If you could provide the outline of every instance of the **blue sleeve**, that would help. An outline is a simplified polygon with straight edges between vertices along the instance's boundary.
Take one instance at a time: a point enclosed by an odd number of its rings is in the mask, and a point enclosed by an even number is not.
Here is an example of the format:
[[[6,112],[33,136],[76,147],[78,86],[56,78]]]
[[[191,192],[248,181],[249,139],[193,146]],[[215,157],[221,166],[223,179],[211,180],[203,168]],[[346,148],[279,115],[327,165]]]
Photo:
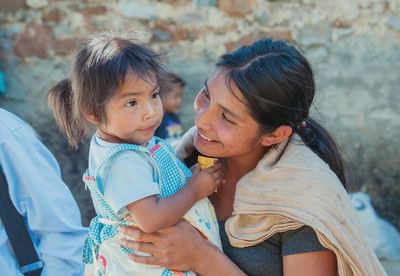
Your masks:
[[[78,207],[70,191],[61,178],[59,167],[54,157],[47,149],[33,134],[29,129],[21,125],[21,126],[1,134],[0,147],[0,162],[7,179],[11,199],[19,213],[25,218],[34,243],[45,265],[42,275],[83,275],[83,265],[81,257],[83,244],[86,233],[86,229],[81,226],[81,219]]]

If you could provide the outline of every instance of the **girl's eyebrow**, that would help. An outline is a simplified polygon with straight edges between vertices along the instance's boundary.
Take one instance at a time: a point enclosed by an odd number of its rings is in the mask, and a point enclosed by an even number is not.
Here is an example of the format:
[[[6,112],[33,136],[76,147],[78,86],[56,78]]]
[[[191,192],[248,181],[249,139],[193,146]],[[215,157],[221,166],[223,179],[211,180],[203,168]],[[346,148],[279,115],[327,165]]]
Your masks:
[[[141,91],[130,91],[128,92],[127,92],[122,95],[121,95],[120,99],[122,99],[122,100],[126,98],[132,97],[133,96],[137,96],[141,94],[143,94],[143,92]],[[156,91],[159,90],[159,87],[158,85],[151,91],[154,92]]]

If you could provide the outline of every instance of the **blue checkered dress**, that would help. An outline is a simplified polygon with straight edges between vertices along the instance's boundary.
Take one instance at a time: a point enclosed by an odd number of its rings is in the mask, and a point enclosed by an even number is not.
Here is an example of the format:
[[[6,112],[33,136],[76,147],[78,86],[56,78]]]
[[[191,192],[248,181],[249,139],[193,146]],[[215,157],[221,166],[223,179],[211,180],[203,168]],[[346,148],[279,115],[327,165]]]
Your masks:
[[[160,192],[159,198],[169,197],[179,191],[185,184],[191,175],[191,171],[175,156],[172,147],[163,140],[157,137],[153,137],[155,143],[147,143],[151,145],[156,145],[149,148],[132,144],[118,144],[111,148],[107,153],[96,169],[92,171],[87,170],[83,176],[86,187],[89,188],[93,202],[97,215],[91,222],[89,228],[89,234],[85,241],[83,255],[83,261],[88,264],[93,263],[99,252],[99,247],[103,241],[113,237],[118,234],[118,225],[128,225],[128,222],[110,206],[104,198],[102,183],[98,174],[101,168],[115,155],[122,151],[129,150],[141,151],[148,155],[152,161],[156,172],[154,181],[158,183]],[[161,275],[172,275],[171,271],[165,269]],[[131,249],[120,247],[126,253],[134,253]]]

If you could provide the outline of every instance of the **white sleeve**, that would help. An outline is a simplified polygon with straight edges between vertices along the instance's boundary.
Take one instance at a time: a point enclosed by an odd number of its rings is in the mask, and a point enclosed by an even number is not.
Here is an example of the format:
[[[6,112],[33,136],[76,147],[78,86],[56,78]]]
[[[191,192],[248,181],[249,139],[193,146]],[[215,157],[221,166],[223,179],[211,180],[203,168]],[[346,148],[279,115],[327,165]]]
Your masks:
[[[105,169],[104,174],[106,177],[104,183],[104,197],[114,210],[118,212],[123,208],[134,202],[149,196],[160,194],[158,183],[155,182],[153,178],[154,171],[152,165],[144,155],[144,153],[133,151],[127,151],[115,157]]]

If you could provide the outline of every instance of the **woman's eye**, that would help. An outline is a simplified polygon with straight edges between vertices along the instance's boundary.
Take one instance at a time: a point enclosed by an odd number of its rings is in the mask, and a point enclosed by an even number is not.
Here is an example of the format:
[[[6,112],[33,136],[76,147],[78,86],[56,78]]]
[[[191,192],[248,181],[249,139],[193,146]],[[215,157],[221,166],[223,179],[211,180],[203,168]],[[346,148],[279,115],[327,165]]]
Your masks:
[[[224,120],[231,124],[235,124],[233,121],[229,120],[225,114],[226,113],[222,113],[222,116]]]
[[[208,100],[210,97],[208,90],[205,88],[203,88],[203,91],[202,91],[204,95]]]
[[[132,107],[137,105],[137,101],[136,100],[132,100],[128,102],[127,102],[126,106],[128,107]]]
[[[160,93],[158,92],[156,92],[152,94],[152,98],[154,99],[160,97]]]

